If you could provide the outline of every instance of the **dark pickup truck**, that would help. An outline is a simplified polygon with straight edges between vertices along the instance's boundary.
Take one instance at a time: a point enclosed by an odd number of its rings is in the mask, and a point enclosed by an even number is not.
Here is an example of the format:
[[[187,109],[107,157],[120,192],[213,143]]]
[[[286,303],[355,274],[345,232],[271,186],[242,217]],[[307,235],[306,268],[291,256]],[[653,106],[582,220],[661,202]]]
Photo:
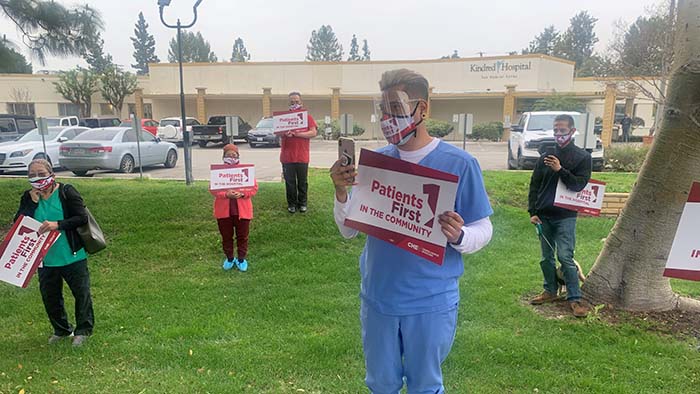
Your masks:
[[[206,147],[208,142],[221,143],[229,143],[233,141],[242,139],[248,142],[248,131],[253,128],[240,117],[236,116],[232,118],[237,120],[237,133],[234,131],[227,133],[227,124],[226,120],[227,116],[220,115],[210,117],[206,125],[196,125],[192,126],[193,140],[202,148]],[[235,124],[230,126],[235,129]]]

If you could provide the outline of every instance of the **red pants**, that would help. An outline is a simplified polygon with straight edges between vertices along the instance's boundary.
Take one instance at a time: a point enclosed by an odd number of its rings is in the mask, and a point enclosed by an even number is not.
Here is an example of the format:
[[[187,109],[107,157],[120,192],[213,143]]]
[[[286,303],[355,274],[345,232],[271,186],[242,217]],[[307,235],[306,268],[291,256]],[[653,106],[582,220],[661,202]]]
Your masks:
[[[217,219],[219,231],[222,237],[222,242],[223,250],[227,258],[230,260],[236,257],[240,260],[246,259],[247,254],[250,219],[240,219],[238,215],[222,219]],[[237,249],[237,256],[234,255],[234,245],[233,241],[234,231],[235,230]]]

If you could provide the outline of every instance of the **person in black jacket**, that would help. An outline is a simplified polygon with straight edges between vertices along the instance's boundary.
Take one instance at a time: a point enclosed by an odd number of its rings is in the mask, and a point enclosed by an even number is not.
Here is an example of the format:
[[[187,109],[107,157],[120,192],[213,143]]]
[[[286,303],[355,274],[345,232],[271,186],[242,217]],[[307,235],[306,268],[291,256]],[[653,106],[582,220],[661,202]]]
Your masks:
[[[31,188],[22,195],[15,220],[21,215],[32,217],[42,223],[39,232],[60,231],[61,234],[48,251],[38,271],[40,290],[45,308],[55,333],[49,338],[49,344],[53,344],[73,334],[72,346],[81,346],[92,333],[94,325],[94,318],[90,287],[90,279],[87,264],[87,257],[82,240],[77,232],[77,228],[88,223],[88,215],[82,197],[72,185],[57,183],[50,163],[42,159],[32,160],[28,168],[28,175]],[[65,309],[62,291],[63,281],[67,283],[75,299],[76,329],[69,324]]]
[[[554,206],[554,201],[557,187],[560,181],[569,190],[578,192],[584,189],[590,179],[592,163],[591,154],[573,144],[573,135],[576,131],[573,118],[568,115],[558,115],[554,121],[554,134],[557,145],[555,155],[543,155],[538,161],[531,177],[528,201],[528,208],[531,224],[541,225],[542,232],[541,239],[542,260],[540,264],[544,278],[544,291],[531,300],[531,304],[540,304],[556,300],[558,289],[554,254],[556,249],[557,258],[561,264],[567,289],[567,300],[574,315],[578,317],[586,316],[588,311],[582,303],[578,275],[578,269],[574,261],[575,237],[577,212]]]

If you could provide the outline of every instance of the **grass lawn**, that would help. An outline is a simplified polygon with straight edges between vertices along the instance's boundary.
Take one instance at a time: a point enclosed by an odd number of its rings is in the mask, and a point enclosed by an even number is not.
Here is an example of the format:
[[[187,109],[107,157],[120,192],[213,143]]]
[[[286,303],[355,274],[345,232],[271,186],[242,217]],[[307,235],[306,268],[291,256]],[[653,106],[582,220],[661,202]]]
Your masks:
[[[0,283],[0,393],[191,393],[366,393],[359,327],[359,278],[357,261],[364,239],[345,241],[339,236],[332,218],[332,188],[325,172],[315,171],[310,180],[310,202],[308,214],[287,214],[283,183],[263,183],[254,201],[256,215],[252,227],[248,273],[221,271],[222,254],[206,182],[187,187],[177,182],[91,179],[73,180],[110,239],[109,249],[89,259],[96,318],[95,336],[81,349],[72,349],[68,342],[49,347],[45,341],[51,332],[35,281],[25,290]],[[522,205],[527,192],[528,172],[486,172],[485,179],[495,206],[493,242],[485,250],[466,258],[457,339],[444,368],[448,393],[696,393],[700,384],[700,354],[692,343],[650,333],[629,324],[611,326],[593,317],[585,320],[544,318],[520,302],[524,296],[539,291],[538,242]],[[611,219],[583,218],[579,221],[577,258],[588,271],[613,223]],[[27,181],[0,179],[0,228],[9,224]],[[628,191],[635,176],[614,174],[604,176],[614,191]],[[674,289],[700,297],[700,284],[674,282]]]

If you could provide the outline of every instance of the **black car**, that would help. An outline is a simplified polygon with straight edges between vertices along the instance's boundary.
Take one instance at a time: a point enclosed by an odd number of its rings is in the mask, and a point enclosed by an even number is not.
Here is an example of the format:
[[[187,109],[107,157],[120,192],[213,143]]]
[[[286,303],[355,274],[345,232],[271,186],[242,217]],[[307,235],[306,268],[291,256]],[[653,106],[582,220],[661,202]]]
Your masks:
[[[255,127],[255,128],[249,131],[248,136],[248,141],[251,148],[254,148],[262,146],[273,146],[280,147],[280,136],[274,134],[273,129],[273,118],[262,118]]]
[[[37,127],[34,116],[27,115],[0,114],[0,142],[13,141],[20,137],[29,131]]]
[[[192,126],[193,137],[193,141],[203,148],[206,147],[208,142],[221,143],[227,144],[233,142],[235,139],[248,141],[248,133],[252,127],[240,117],[236,116],[232,119],[237,119],[237,128],[238,134],[232,138],[227,135],[227,115],[217,115],[210,117],[206,125],[196,125]]]
[[[115,127],[119,126],[121,124],[121,120],[116,117],[93,117],[91,118],[84,118],[80,119],[79,124],[81,126],[92,128]]]

